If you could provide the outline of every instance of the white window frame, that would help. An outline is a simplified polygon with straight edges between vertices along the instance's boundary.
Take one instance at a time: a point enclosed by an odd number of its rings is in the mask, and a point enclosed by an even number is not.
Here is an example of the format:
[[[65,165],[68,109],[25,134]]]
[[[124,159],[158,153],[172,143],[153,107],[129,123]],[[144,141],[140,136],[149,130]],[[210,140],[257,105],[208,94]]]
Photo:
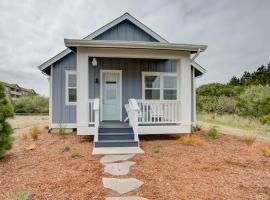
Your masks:
[[[142,72],[142,99],[145,100],[145,82],[145,76],[159,76],[160,78],[160,99],[147,99],[147,100],[154,101],[159,101],[164,100],[164,89],[172,89],[170,88],[164,88],[164,81],[163,77],[165,76],[169,76],[176,77],[176,79],[178,79],[177,74],[173,72]],[[176,95],[176,99],[166,100],[167,101],[173,101],[177,100],[177,95],[179,91],[177,86],[175,89],[177,93]]]
[[[77,72],[73,70],[66,70],[65,73],[65,105],[69,105],[67,106],[73,105],[77,105],[77,99],[76,100],[76,102],[70,102],[69,99],[69,90],[70,88],[75,89],[76,89],[76,98],[77,98]],[[68,84],[68,79],[69,75],[73,75],[71,74],[76,75],[76,87],[69,87]]]

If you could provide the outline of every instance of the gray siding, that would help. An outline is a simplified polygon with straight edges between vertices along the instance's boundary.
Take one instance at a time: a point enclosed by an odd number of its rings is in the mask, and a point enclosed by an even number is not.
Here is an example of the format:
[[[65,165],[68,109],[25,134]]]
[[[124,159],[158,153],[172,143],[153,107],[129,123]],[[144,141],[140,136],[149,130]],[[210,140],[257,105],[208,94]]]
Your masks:
[[[129,21],[128,20],[124,20],[124,21],[109,29],[103,33],[92,39],[97,40],[115,40],[134,41],[139,41],[154,42],[158,42],[157,40],[141,29]]]
[[[122,109],[123,113],[122,114],[124,120],[126,117],[126,113],[124,105],[128,103],[128,99],[131,98],[142,99],[142,71],[165,72],[176,72],[176,60],[164,60],[142,59],[108,58],[97,58],[98,66],[93,67],[89,61],[89,98],[91,99],[100,97],[100,71],[101,69],[116,70],[122,70],[122,104],[123,102]],[[99,83],[96,83],[96,79],[98,79]]]
[[[76,55],[75,53],[71,53],[69,54],[58,61],[53,65],[52,94],[52,122],[55,123],[76,123],[76,106],[66,106],[65,103],[65,70],[76,70]]]

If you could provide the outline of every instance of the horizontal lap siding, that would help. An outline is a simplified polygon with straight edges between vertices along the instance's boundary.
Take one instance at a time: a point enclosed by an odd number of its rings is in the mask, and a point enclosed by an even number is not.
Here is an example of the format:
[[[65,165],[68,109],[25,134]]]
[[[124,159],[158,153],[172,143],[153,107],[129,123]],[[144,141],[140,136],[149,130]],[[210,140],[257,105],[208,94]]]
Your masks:
[[[58,61],[53,65],[53,70],[52,97],[52,122],[55,123],[76,123],[76,106],[66,106],[65,103],[65,71],[68,70],[76,70],[76,55],[75,53],[71,53],[69,54]]]
[[[176,72],[176,60],[164,60],[142,59],[137,59],[101,58],[97,58],[98,66],[93,67],[89,61],[89,98],[91,99],[100,97],[100,70],[122,70],[122,103],[123,101],[122,109],[123,113],[122,114],[124,120],[127,117],[124,105],[128,103],[128,99],[132,98],[141,99],[142,97],[142,71],[165,72]],[[98,83],[95,81],[98,80]]]
[[[109,29],[103,33],[94,38],[94,40],[115,40],[134,41],[139,41],[154,42],[158,42],[157,40],[141,29],[132,23],[126,20],[124,20],[124,21],[120,23]]]

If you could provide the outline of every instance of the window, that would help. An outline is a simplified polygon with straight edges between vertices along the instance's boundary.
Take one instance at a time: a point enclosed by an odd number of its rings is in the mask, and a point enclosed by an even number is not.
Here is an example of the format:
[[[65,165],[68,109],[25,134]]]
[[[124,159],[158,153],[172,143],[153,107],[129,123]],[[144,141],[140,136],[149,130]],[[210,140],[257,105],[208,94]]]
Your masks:
[[[146,72],[144,73],[143,74],[143,95],[144,99],[151,100],[176,100],[177,98],[177,78],[175,74],[162,73],[156,72]]]
[[[66,104],[69,105],[75,105],[77,100],[77,81],[76,72],[74,71],[66,71]]]

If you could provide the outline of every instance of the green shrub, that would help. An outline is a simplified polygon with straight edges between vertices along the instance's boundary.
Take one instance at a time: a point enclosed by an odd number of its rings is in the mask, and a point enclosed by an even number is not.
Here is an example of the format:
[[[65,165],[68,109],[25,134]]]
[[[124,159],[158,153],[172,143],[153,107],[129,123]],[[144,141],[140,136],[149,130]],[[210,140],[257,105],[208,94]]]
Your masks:
[[[201,127],[197,125],[196,126],[192,126],[191,129],[192,134],[193,133],[199,131],[201,131]]]
[[[9,123],[6,122],[7,118],[12,117],[14,113],[13,112],[13,108],[11,104],[9,103],[8,102],[5,96],[5,93],[4,86],[0,84],[0,158],[4,156],[7,150],[10,150],[12,147],[13,139],[11,135],[12,135],[13,131]]]
[[[208,137],[212,139],[215,139],[216,138],[218,133],[216,129],[215,128],[211,128],[208,132]]]
[[[70,148],[68,144],[64,144],[64,147],[63,152],[65,152],[69,151]]]
[[[26,192],[21,192],[21,193],[14,195],[9,196],[5,199],[8,200],[28,200],[29,196],[30,195]]]
[[[79,157],[80,156],[79,152],[75,151],[71,152],[71,157],[74,158]]]
[[[256,86],[251,86],[246,89],[242,95],[240,95],[240,101],[239,106],[241,110],[241,115],[252,117],[259,118],[270,113],[270,85],[264,85],[266,86],[258,85]]]
[[[211,84],[206,84],[199,87],[196,91],[196,92],[198,95],[207,96],[216,96],[214,97],[224,96],[231,97],[239,95],[242,92],[243,88],[244,87],[238,86],[233,86],[225,84],[217,83],[209,83]]]
[[[32,96],[34,95],[27,95],[29,96],[25,96],[18,99],[14,105],[15,108],[14,109],[16,113],[48,113],[49,111],[49,100],[47,97],[37,96],[39,95]]]
[[[154,153],[160,153],[161,147],[162,146],[158,145],[154,148]]]
[[[264,115],[264,116],[260,118],[260,120],[263,125],[265,124],[269,124],[270,126],[270,114],[266,115]]]
[[[58,130],[58,135],[63,136],[65,135],[65,127],[64,127],[60,124],[59,123]]]

